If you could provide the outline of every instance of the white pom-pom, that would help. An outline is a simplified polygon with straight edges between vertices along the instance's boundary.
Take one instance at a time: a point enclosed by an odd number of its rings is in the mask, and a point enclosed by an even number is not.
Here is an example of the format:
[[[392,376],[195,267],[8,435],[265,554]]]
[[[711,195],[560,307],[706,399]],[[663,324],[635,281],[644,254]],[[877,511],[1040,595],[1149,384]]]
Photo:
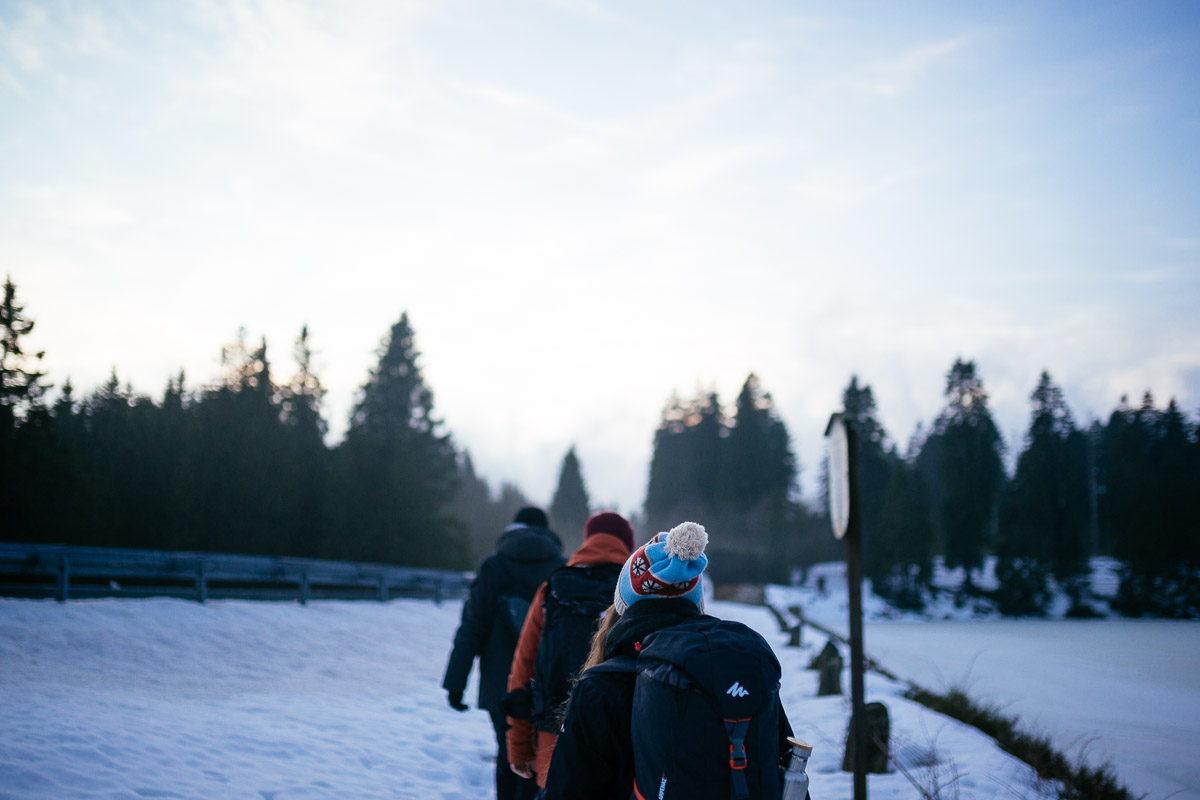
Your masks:
[[[694,560],[703,554],[709,538],[705,528],[700,524],[693,522],[683,522],[670,530],[665,541],[667,553],[686,561]]]

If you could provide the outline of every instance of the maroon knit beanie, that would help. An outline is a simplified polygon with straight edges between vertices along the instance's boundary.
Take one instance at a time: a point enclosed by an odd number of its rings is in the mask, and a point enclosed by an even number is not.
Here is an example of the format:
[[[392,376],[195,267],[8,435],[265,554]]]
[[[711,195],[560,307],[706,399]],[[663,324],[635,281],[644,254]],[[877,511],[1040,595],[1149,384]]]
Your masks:
[[[586,539],[596,533],[605,533],[615,536],[621,540],[632,553],[634,546],[634,534],[631,524],[617,512],[598,512],[589,518],[585,525],[584,538]]]

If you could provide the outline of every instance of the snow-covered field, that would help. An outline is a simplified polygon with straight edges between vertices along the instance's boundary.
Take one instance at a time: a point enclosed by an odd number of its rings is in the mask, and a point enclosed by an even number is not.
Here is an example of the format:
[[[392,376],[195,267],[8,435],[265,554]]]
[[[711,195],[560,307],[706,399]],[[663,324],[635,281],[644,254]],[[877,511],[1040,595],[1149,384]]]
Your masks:
[[[1027,731],[1048,736],[1058,749],[1074,759],[1085,758],[1092,764],[1111,763],[1121,781],[1136,795],[1145,795],[1148,800],[1200,800],[1200,625],[1198,621],[1107,619],[970,619],[945,607],[935,614],[950,619],[885,618],[890,613],[877,597],[865,595],[864,643],[867,653],[898,676],[934,690],[961,687],[972,697],[1018,718]],[[830,564],[824,597],[813,590],[772,588],[775,603],[799,602],[807,617],[844,634],[849,629],[843,575]]]
[[[55,602],[0,599],[0,799],[252,798],[256,800],[307,798],[490,798],[493,740],[487,717],[479,711],[458,714],[446,706],[439,682],[461,606],[420,601],[277,603],[218,601],[204,605],[168,599]],[[903,687],[873,675],[868,678],[868,696],[888,702],[902,771],[869,778],[872,798],[920,798],[940,784],[943,798],[1053,798],[1053,786],[1040,785],[1032,771],[976,731],[903,699]],[[815,744],[810,770],[815,800],[851,797],[851,778],[840,770],[848,701],[839,697],[815,698],[816,674],[803,669],[821,638],[809,636],[805,650],[790,649],[765,609],[712,602],[710,612],[749,623],[774,643],[784,669],[783,701],[797,733]]]

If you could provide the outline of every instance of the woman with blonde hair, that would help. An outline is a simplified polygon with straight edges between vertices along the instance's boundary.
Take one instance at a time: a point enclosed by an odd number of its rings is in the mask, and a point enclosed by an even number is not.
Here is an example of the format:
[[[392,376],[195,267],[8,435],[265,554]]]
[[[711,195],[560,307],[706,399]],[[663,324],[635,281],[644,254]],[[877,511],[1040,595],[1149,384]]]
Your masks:
[[[686,782],[705,771],[707,764],[691,770],[689,751],[673,754],[682,768],[673,774],[669,792],[667,772],[641,779],[654,785],[639,789],[635,780],[635,687],[640,680],[638,658],[645,646],[647,653],[669,641],[681,642],[694,633],[712,642],[751,642],[745,654],[735,648],[730,663],[746,664],[747,683],[769,699],[761,716],[770,727],[770,746],[760,749],[760,757],[771,763],[757,766],[770,779],[754,778],[753,790],[770,783],[763,795],[778,797],[777,768],[787,757],[786,737],[792,732],[778,699],[778,662],[760,635],[739,623],[725,622],[704,614],[701,576],[707,565],[707,531],[698,523],[684,522],[666,533],[659,533],[630,556],[620,573],[612,605],[607,611],[593,639],[589,656],[573,689],[547,777],[545,797],[551,800],[627,800],[632,797],[687,797]],[[636,722],[642,742],[647,735],[667,749],[678,731],[647,730],[659,723],[678,723],[667,714],[655,716],[650,708],[639,705]],[[728,752],[719,759],[726,775],[734,761]],[[725,702],[742,702],[745,692],[738,687]],[[637,702],[653,705],[639,686]],[[729,784],[739,777],[725,779],[724,797],[729,797]],[[643,749],[636,760],[645,768],[647,758]],[[757,676],[750,665],[762,666]],[[670,689],[676,692],[687,687],[675,686]]]

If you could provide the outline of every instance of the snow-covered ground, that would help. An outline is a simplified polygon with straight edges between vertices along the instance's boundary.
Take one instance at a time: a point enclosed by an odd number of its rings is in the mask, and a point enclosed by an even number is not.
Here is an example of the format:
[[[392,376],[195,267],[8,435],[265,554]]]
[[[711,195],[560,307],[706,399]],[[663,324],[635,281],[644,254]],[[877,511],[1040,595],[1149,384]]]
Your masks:
[[[1068,756],[1095,764],[1110,762],[1127,788],[1149,800],[1200,800],[1200,621],[1105,619],[972,619],[970,609],[954,609],[947,600],[927,619],[892,613],[875,595],[865,595],[864,645],[868,654],[898,676],[937,691],[956,687],[1018,719],[1029,732],[1046,735]],[[825,575],[826,595],[810,589],[771,588],[774,603],[799,602],[806,616],[845,635],[848,628],[844,575],[839,566],[825,565],[808,580],[811,587],[818,573]],[[1092,585],[1103,584],[1107,570],[1099,570]]]
[[[456,713],[446,706],[439,682],[462,604],[401,600],[385,603],[325,601],[307,605],[221,601],[203,604],[167,599],[54,602],[0,599],[0,799],[252,798],[266,800],[305,798],[490,798],[494,739],[483,712]],[[902,771],[869,778],[872,798],[920,798],[940,784],[943,798],[1053,798],[1053,787],[1039,783],[1032,771],[975,730],[939,716],[901,697],[904,687],[871,674],[867,693],[888,703]],[[810,770],[815,800],[852,797],[851,778],[840,770],[848,701],[839,697],[815,698],[816,674],[803,669],[822,639],[808,636],[805,649],[787,649],[774,621],[764,609],[712,602],[710,612],[752,624],[774,644],[784,669],[783,702],[798,734],[815,744]]]

